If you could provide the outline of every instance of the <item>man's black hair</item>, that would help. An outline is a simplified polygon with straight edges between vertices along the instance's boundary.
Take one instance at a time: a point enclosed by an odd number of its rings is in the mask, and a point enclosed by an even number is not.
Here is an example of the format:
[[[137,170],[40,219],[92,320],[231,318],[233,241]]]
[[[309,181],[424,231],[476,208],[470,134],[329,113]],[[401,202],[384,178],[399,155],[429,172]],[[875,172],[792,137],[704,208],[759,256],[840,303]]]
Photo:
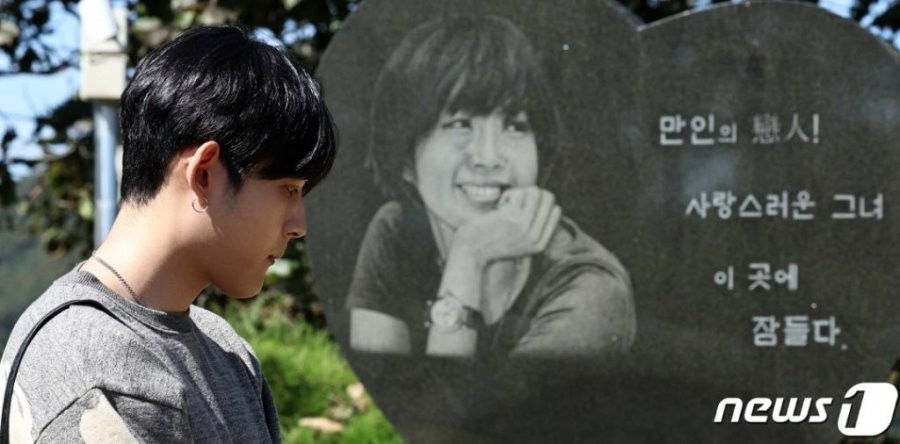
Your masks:
[[[375,175],[375,180],[388,198],[418,201],[418,194],[403,177],[403,171],[413,171],[416,145],[433,130],[442,112],[464,111],[477,115],[486,115],[498,108],[512,115],[524,110],[537,140],[541,182],[545,180],[553,165],[559,144],[560,122],[551,91],[539,62],[539,57],[525,34],[509,20],[495,16],[456,16],[431,20],[420,25],[405,36],[387,61],[376,83],[371,111],[371,134],[367,163]]]
[[[180,151],[211,140],[220,144],[220,159],[227,169],[230,182],[236,193],[249,175],[264,179],[294,177],[308,180],[304,192],[308,192],[331,168],[336,152],[335,132],[332,119],[321,96],[319,86],[290,53],[251,38],[241,27],[200,27],[190,30],[143,58],[138,65],[135,76],[123,93],[120,113],[124,147],[121,195],[123,200],[143,205],[156,196],[163,184],[171,162]]]

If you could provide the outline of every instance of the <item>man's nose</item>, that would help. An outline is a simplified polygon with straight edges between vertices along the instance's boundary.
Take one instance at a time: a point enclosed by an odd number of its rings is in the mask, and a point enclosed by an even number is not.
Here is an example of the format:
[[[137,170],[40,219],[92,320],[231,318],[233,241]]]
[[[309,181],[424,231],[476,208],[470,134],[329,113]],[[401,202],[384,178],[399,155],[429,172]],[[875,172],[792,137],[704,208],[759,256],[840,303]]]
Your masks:
[[[307,233],[307,224],[305,208],[305,204],[302,200],[295,210],[291,214],[284,226],[284,235],[290,239],[301,238]]]

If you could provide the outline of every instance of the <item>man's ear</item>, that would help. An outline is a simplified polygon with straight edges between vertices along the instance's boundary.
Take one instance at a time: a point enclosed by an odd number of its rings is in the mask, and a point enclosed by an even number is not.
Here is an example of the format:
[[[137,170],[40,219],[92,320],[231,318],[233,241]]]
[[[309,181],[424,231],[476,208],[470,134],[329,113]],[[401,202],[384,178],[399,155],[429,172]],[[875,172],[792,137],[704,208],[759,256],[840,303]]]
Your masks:
[[[200,145],[191,152],[187,153],[185,173],[188,186],[195,195],[201,206],[205,206],[208,204],[209,190],[211,179],[211,175],[219,173],[222,169],[219,159],[219,146],[217,142],[213,141],[207,141]]]

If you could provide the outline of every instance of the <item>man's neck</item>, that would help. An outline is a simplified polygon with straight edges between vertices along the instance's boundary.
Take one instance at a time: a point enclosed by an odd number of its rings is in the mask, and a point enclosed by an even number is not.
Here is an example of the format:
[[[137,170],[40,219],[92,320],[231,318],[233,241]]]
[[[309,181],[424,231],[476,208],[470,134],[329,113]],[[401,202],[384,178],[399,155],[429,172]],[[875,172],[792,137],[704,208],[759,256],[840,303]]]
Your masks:
[[[93,274],[98,280],[124,298],[156,310],[171,312],[184,312],[203,289],[209,285],[209,280],[202,273],[194,256],[197,248],[186,244],[181,239],[178,221],[173,219],[170,211],[164,211],[160,202],[152,202],[146,206],[138,207],[128,204],[123,205],[107,237],[93,255],[101,259],[88,258],[81,269]],[[120,275],[122,280],[102,263],[106,263]],[[129,290],[129,285],[134,292],[134,297]]]

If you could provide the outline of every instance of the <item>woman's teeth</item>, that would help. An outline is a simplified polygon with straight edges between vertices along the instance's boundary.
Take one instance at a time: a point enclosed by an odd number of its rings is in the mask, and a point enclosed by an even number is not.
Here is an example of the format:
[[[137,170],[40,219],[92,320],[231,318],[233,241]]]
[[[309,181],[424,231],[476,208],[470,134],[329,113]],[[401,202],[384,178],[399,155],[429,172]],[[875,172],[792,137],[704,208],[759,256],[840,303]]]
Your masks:
[[[493,202],[499,199],[501,194],[501,186],[469,185],[459,185],[460,189],[472,200],[480,202]]]

